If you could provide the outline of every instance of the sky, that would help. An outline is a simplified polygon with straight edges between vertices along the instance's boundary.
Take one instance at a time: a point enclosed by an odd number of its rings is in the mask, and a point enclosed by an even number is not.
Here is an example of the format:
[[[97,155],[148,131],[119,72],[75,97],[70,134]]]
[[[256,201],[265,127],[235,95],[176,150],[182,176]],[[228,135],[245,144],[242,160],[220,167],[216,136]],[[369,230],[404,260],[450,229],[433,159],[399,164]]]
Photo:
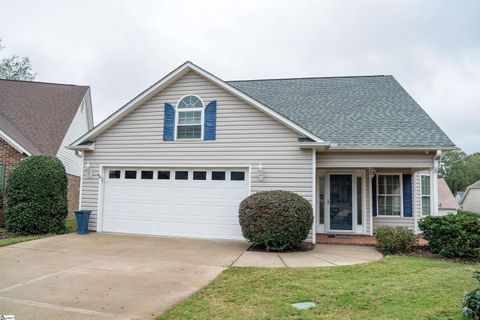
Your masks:
[[[187,60],[191,61],[224,80],[386,74],[393,75],[459,147],[467,153],[480,152],[480,0],[466,1],[384,1],[343,0],[321,1],[294,0],[188,1],[102,1],[0,0],[0,38],[5,47],[0,56],[15,54],[30,57],[38,81],[87,85],[91,87],[95,123],[98,123],[139,93]]]

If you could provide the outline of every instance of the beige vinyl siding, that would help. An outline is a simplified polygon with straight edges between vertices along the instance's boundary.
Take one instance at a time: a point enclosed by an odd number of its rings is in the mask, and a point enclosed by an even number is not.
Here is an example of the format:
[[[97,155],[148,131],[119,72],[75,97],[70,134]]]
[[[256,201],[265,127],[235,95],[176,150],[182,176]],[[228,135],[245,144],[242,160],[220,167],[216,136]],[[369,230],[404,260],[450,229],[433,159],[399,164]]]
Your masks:
[[[63,140],[57,153],[57,157],[61,160],[65,167],[67,173],[77,176],[80,176],[82,172],[82,161],[81,157],[76,155],[75,151],[64,148],[69,145],[83,135],[90,129],[88,124],[87,111],[87,106],[84,98],[75,115],[65,135]]]
[[[297,146],[299,135],[295,132],[255,108],[240,100],[194,72],[190,72],[185,75],[132,112],[98,137],[95,142],[95,151],[85,153],[84,161],[90,163],[94,177],[83,181],[82,200],[82,208],[93,210],[89,228],[95,230],[98,204],[99,185],[98,174],[100,165],[171,165],[188,167],[192,165],[225,166],[252,166],[251,192],[256,192],[265,190],[280,189],[295,192],[312,202],[312,150],[302,150]],[[197,94],[207,103],[217,99],[216,141],[163,141],[164,102],[168,102],[175,105],[180,98],[188,94]],[[264,182],[258,182],[257,167],[261,162],[264,169]]]
[[[467,194],[463,202],[462,206],[462,210],[480,213],[480,189],[470,189]]]
[[[400,153],[370,152],[366,153],[354,152],[318,152],[316,158],[318,168],[431,168],[433,165],[434,154],[428,155],[422,153]]]

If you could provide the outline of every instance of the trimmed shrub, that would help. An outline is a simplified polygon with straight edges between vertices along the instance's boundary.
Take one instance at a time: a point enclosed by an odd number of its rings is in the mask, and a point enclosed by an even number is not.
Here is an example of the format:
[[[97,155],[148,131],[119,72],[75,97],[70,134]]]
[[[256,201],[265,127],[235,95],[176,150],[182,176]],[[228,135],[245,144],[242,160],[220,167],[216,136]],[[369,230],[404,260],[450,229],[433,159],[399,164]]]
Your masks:
[[[255,245],[263,246],[270,251],[281,251],[299,246],[303,240],[307,237],[313,222],[313,211],[310,202],[295,193],[284,191],[267,191],[253,194],[242,201],[240,205],[239,216],[240,223],[244,237]]]
[[[417,243],[417,238],[411,229],[403,227],[395,227],[383,226],[375,229],[375,235],[377,242],[377,246],[378,250],[384,254],[393,254],[408,253],[412,251],[414,247]]]
[[[475,272],[473,277],[477,280],[477,287],[475,290],[466,292],[462,301],[462,308],[463,306],[462,312],[464,317],[469,319],[480,320],[480,272]]]
[[[5,214],[6,219],[5,224],[8,231],[23,235],[32,234],[63,233],[66,231],[65,220],[68,213],[67,190],[67,176],[63,164],[56,158],[49,156],[31,156],[21,161],[12,172],[8,178],[6,191],[7,203]]]
[[[480,257],[480,220],[477,216],[463,215],[456,215],[450,214],[445,216],[429,216],[423,219],[419,222],[419,226],[423,233],[424,238],[429,241],[429,246],[432,252],[450,258],[459,257],[457,258],[475,259]]]

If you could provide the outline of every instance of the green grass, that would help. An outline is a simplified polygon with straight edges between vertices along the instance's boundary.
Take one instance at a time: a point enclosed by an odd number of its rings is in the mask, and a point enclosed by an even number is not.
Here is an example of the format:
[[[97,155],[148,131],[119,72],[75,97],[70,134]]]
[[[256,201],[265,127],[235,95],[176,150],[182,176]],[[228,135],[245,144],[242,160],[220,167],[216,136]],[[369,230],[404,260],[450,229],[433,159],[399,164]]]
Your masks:
[[[72,219],[68,219],[66,220],[67,232],[69,233],[76,232],[77,226],[76,219],[74,218]]]
[[[19,236],[15,235],[11,237],[3,239],[0,239],[0,247],[5,246],[11,245],[22,242],[34,240],[47,237],[54,236],[54,234],[45,234],[43,235],[33,235]],[[67,233],[75,232],[77,227],[76,220],[74,219],[68,219],[65,221],[67,228]],[[1,234],[7,231],[6,230],[2,228],[0,228],[0,234]]]
[[[157,319],[272,319],[439,319],[462,319],[460,302],[465,291],[476,287],[471,274],[478,266],[420,257],[398,256],[387,256],[383,261],[373,263],[344,267],[285,269],[245,268],[229,268],[210,284],[182,303],[169,310]],[[309,310],[296,310],[289,304],[302,301],[314,301],[318,306]]]
[[[38,239],[48,236],[46,235],[30,235],[28,236],[16,236],[9,238],[4,239],[0,239],[0,247],[1,247],[18,243],[26,241],[29,241]],[[0,234],[4,230],[0,228]]]

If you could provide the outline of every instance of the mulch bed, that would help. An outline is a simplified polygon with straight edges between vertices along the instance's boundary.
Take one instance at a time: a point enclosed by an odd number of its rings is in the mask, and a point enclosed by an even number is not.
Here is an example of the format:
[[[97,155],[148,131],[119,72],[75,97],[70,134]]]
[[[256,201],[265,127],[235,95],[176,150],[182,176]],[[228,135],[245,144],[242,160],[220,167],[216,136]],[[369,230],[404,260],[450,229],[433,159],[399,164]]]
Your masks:
[[[480,263],[480,257],[479,259],[475,259],[453,258],[449,258],[442,256],[438,254],[435,254],[430,251],[429,247],[425,246],[421,247],[417,247],[410,253],[408,255],[427,258],[438,259],[446,261],[461,263],[468,264],[475,264]]]
[[[2,229],[0,229],[0,239],[6,239],[16,237],[16,234],[11,232],[7,232],[6,230]]]
[[[268,250],[262,245],[258,245],[252,244],[247,250],[247,251],[266,252],[307,252],[313,250],[315,246],[311,243],[310,243],[305,242],[300,245],[296,247],[280,251],[276,251]]]

